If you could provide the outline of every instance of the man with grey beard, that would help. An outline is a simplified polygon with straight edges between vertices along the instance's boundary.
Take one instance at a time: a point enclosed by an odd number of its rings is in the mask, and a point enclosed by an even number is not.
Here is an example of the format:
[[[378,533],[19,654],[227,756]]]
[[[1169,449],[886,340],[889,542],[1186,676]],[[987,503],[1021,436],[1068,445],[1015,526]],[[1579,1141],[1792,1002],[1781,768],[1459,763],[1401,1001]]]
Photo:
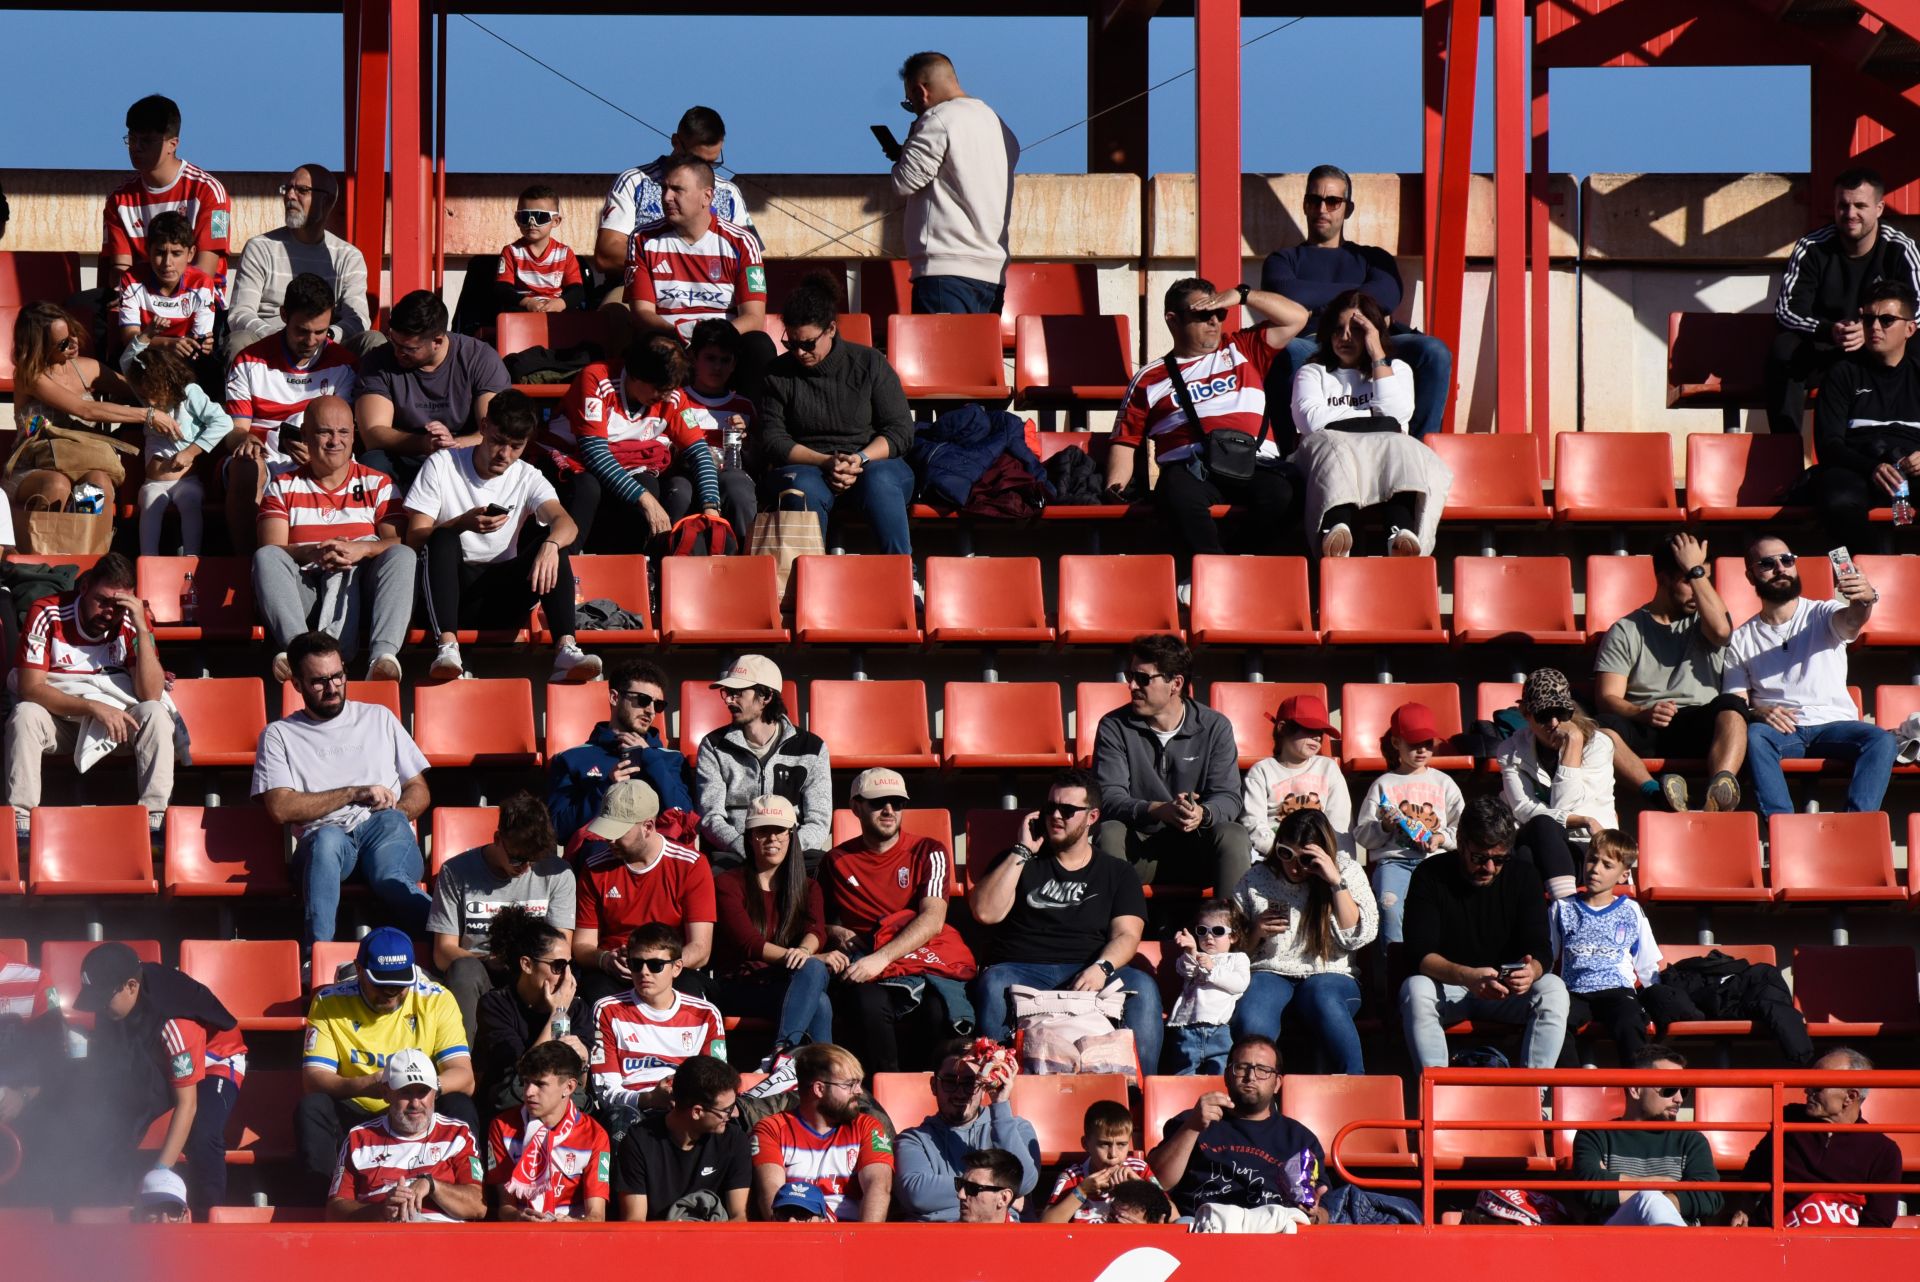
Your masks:
[[[386,341],[369,321],[366,262],[357,247],[326,230],[328,220],[339,203],[340,189],[337,177],[323,165],[308,163],[296,168],[279,190],[284,204],[284,226],[250,238],[242,251],[231,289],[225,357],[229,363],[251,344],[282,329],[280,309],[288,282],[303,271],[317,275],[334,288],[336,300],[332,338],[361,356]]]

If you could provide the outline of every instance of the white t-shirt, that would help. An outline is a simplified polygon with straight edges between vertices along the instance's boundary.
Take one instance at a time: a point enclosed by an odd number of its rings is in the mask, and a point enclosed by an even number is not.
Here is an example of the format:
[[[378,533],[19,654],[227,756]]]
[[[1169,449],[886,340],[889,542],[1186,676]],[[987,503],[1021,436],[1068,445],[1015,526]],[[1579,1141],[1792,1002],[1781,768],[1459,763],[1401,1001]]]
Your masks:
[[[257,798],[278,787],[313,793],[354,786],[385,786],[398,797],[406,782],[428,769],[426,759],[396,717],[383,705],[349,700],[341,713],[330,721],[315,720],[304,710],[270,724],[260,737],[250,795]],[[321,826],[332,825],[351,831],[371,814],[365,806],[347,805],[301,827],[300,837]]]
[[[405,508],[431,516],[436,522],[448,521],[475,508],[495,504],[509,509],[506,523],[492,533],[463,532],[460,537],[463,559],[470,564],[490,564],[511,561],[515,556],[520,532],[528,519],[537,519],[537,509],[558,499],[552,483],[523,459],[516,459],[500,477],[482,478],[473,465],[474,446],[435,452],[423,464],[406,497]]]
[[[1813,726],[1860,719],[1847,687],[1848,664],[1845,641],[1834,630],[1832,618],[1848,604],[1839,600],[1801,600],[1797,602],[1794,614],[1782,625],[1767,624],[1758,614],[1735,630],[1728,644],[1722,690],[1743,695],[1754,705],[1779,705],[1794,711],[1799,725]]]

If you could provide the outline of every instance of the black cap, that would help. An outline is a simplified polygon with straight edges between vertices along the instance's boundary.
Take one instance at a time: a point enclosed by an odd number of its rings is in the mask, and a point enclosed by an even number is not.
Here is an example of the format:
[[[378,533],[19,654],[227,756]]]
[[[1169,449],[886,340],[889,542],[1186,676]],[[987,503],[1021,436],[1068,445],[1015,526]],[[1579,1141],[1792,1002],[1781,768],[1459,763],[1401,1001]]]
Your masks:
[[[141,975],[142,962],[132,947],[124,943],[110,942],[101,944],[88,953],[83,963],[81,988],[73,1003],[74,1010],[86,1013],[97,1013],[104,1010],[111,997],[129,981]]]

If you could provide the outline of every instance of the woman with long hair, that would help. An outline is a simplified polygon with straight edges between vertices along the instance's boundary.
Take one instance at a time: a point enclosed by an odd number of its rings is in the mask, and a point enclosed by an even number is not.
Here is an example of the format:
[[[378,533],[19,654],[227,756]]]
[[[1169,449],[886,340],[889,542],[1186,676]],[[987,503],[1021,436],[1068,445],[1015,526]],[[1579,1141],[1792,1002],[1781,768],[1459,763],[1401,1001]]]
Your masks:
[[[179,429],[169,410],[150,408],[137,397],[118,374],[104,369],[96,359],[80,354],[84,328],[77,318],[55,303],[37,302],[26,305],[17,318],[12,352],[15,371],[14,417],[23,450],[34,449],[25,432],[37,418],[65,430],[105,433],[120,425],[137,424],[162,435],[178,437]],[[19,471],[11,460],[6,486],[18,506],[37,499],[54,509],[64,506],[76,484],[93,484],[111,497],[121,478],[105,468],[67,469],[30,465]]]
[[[1593,833],[1617,827],[1613,742],[1577,703],[1564,673],[1544,667],[1528,675],[1519,706],[1528,724],[1501,742],[1494,753],[1501,771],[1502,795],[1520,825],[1514,853],[1531,861],[1554,900],[1576,894],[1583,855],[1575,855],[1573,842],[1584,846]]]
[[[1375,900],[1359,862],[1339,849],[1336,834],[1323,811],[1302,808],[1283,816],[1277,824],[1270,853],[1242,878],[1232,897],[1250,923],[1251,983],[1235,1008],[1231,1028],[1236,1037],[1252,1033],[1278,1038],[1284,1013],[1293,1002],[1331,1072],[1364,1074],[1363,1054],[1354,1019],[1362,1001],[1354,955],[1377,936],[1379,918]]]
[[[478,1081],[477,1100],[484,1118],[520,1105],[520,1082],[515,1066],[526,1051],[548,1041],[563,1040],[585,1059],[591,1058],[586,1045],[592,1034],[591,1013],[578,994],[567,935],[518,904],[501,907],[490,921],[486,943],[486,955],[506,971],[507,980],[481,997],[478,1003],[474,1058]]]
[[[842,954],[819,955],[826,933],[820,885],[808,875],[794,838],[799,819],[790,801],[778,795],[765,795],[753,799],[744,824],[748,859],[743,866],[719,873],[714,881],[718,917],[714,945],[715,1003],[729,1013],[773,1018],[776,1026],[776,1049],[832,1041],[832,1010],[826,991],[833,974],[847,965]]]

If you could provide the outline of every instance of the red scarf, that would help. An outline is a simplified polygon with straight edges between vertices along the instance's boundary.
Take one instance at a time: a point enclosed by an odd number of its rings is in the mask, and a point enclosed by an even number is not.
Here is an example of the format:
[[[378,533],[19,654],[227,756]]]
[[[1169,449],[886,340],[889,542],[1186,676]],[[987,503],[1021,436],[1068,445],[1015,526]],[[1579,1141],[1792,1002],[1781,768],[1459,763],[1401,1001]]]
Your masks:
[[[521,1111],[523,1128],[521,1153],[505,1186],[507,1193],[532,1210],[550,1214],[556,1211],[554,1186],[556,1171],[552,1156],[555,1147],[565,1147],[584,1119],[575,1105],[569,1101],[564,1115],[557,1125],[549,1127],[530,1114],[524,1105]]]

